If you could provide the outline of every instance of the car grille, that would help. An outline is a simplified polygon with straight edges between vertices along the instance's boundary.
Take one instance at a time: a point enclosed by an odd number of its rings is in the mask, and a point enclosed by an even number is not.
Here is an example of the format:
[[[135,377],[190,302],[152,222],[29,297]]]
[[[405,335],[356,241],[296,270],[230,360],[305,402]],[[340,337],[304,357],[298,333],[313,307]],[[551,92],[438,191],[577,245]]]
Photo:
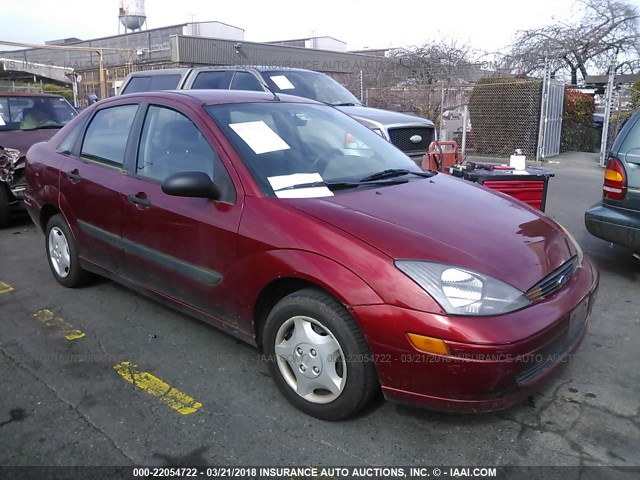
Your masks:
[[[542,351],[535,354],[530,360],[531,365],[516,377],[516,381],[520,386],[525,385],[533,380],[540,374],[552,366],[564,360],[565,355],[583,332],[587,324],[585,322],[580,325],[580,329],[572,336],[558,339],[560,340]]]
[[[401,150],[406,153],[426,153],[429,144],[433,139],[434,129],[427,127],[399,127],[397,128],[390,128],[388,131],[391,143]],[[421,141],[417,143],[413,143],[410,138],[418,134],[421,138]]]
[[[535,285],[525,292],[526,297],[532,302],[536,302],[545,298],[551,295],[567,283],[572,276],[578,263],[578,258],[574,256]]]

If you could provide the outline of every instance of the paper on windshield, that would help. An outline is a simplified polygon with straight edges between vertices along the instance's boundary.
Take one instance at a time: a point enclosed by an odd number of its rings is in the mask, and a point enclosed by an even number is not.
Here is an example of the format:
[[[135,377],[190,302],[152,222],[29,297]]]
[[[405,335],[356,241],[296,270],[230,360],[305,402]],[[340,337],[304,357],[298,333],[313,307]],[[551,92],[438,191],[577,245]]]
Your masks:
[[[273,82],[277,85],[280,90],[284,90],[295,89],[295,87],[285,75],[279,75],[275,76],[270,77]]]
[[[6,124],[3,118],[3,116],[0,112],[0,126],[5,126]]]
[[[280,190],[287,187],[314,182],[322,182],[323,180],[319,173],[299,173],[295,174],[268,177],[268,180],[277,197],[282,198],[309,198],[333,196],[333,193],[325,186],[306,188]]]
[[[255,121],[251,122],[235,123],[229,125],[255,153],[260,154],[290,149],[289,145],[263,121]]]

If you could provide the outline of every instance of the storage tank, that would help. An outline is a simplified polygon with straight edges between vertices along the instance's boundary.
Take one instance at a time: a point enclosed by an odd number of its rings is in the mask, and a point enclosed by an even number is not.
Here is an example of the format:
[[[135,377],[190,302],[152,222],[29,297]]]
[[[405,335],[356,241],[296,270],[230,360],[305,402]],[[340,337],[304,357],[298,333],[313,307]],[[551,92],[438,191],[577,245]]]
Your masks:
[[[144,0],[120,0],[119,17],[120,21],[125,28],[125,29],[136,30],[140,29],[145,22],[146,18],[144,7]]]

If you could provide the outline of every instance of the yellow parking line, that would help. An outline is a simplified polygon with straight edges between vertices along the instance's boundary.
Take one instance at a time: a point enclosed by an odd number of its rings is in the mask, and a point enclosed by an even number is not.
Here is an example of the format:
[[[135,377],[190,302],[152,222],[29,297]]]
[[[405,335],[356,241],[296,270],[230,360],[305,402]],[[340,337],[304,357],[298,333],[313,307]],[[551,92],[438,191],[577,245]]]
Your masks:
[[[11,286],[1,281],[0,282],[0,294],[3,294],[8,293],[15,290],[14,289],[12,286]]]
[[[195,413],[203,404],[194,400],[193,398],[183,393],[172,387],[167,383],[147,372],[141,372],[137,370],[137,365],[133,365],[132,362],[126,361],[114,366],[114,368],[118,374],[138,388],[142,389],[152,396],[159,398],[161,401],[173,409],[184,415]]]
[[[79,339],[84,337],[85,333],[71,326],[59,317],[55,316],[53,312],[48,309],[42,309],[35,313],[34,317],[49,327],[55,327],[62,331],[66,339],[70,341]]]

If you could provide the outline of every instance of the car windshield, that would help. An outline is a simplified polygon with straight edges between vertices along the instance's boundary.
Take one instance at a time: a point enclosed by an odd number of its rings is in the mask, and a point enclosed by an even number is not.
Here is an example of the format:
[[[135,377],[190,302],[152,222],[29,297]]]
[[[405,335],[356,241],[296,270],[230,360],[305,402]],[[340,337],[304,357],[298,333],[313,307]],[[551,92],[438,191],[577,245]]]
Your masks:
[[[324,74],[311,71],[285,70],[272,70],[261,72],[268,86],[275,92],[294,95],[318,101],[324,103],[336,106],[362,106],[361,102],[341,84]]]
[[[60,128],[65,125],[73,118],[77,115],[76,111],[63,97],[17,96],[0,96],[0,131],[31,130],[45,128]]]
[[[378,135],[345,114],[325,105],[268,102],[270,103],[244,103],[206,106],[206,110],[223,132],[265,193],[281,197],[304,197],[326,196],[355,189],[413,181],[432,174],[425,173],[410,158]]]

